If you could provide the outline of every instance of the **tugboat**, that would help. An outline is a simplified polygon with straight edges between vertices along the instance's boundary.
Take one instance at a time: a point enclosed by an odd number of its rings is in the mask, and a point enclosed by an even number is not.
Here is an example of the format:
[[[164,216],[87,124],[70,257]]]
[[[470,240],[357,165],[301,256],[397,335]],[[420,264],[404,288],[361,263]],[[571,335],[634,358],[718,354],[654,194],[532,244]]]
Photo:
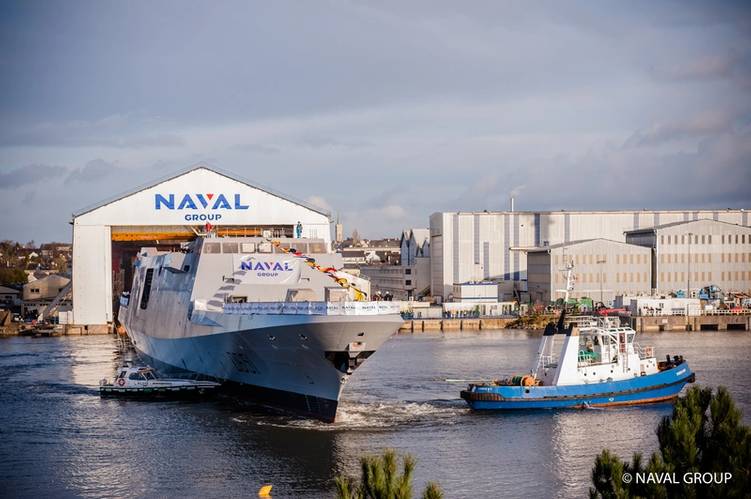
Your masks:
[[[501,410],[574,407],[580,408],[657,403],[674,399],[686,384],[695,382],[695,375],[682,356],[666,357],[665,361],[658,362],[651,346],[640,347],[635,341],[636,332],[631,327],[622,327],[618,317],[572,318],[566,326],[565,304],[573,287],[572,266],[568,264],[564,305],[557,324],[549,323],[543,334],[535,363],[528,374],[516,376],[507,379],[469,385],[460,395],[475,410]],[[563,338],[558,355],[554,355],[556,339]]]
[[[126,366],[119,369],[116,378],[111,382],[107,379],[100,380],[99,392],[101,397],[156,398],[183,398],[198,397],[213,393],[221,384],[209,381],[198,381],[182,379],[167,379],[159,378],[154,368],[141,366],[133,367]]]

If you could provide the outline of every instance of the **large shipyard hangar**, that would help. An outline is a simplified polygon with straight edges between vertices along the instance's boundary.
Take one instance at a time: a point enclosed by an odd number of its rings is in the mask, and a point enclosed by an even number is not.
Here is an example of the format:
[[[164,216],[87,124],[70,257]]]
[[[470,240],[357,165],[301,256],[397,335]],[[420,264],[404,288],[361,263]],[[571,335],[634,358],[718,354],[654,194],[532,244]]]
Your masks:
[[[197,165],[175,175],[162,179],[73,214],[73,273],[72,284],[73,306],[73,323],[88,328],[105,329],[111,325],[116,313],[116,303],[121,292],[129,290],[132,280],[133,260],[141,247],[155,247],[166,250],[190,240],[208,223],[213,224],[218,235],[261,235],[270,233],[276,237],[294,237],[298,221],[302,226],[302,238],[318,239],[327,250],[330,246],[330,216],[327,212],[258,186],[228,173],[203,165]]]

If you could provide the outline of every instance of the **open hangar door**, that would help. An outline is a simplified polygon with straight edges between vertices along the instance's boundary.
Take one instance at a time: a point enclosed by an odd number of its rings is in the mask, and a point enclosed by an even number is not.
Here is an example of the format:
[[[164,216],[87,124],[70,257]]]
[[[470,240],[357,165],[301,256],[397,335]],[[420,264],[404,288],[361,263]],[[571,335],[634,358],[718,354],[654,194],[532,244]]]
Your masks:
[[[117,322],[119,306],[119,298],[122,293],[130,290],[133,282],[134,264],[140,250],[145,247],[152,247],[160,251],[176,251],[180,249],[181,245],[194,239],[204,227],[198,226],[116,227],[111,227],[112,297],[113,322]],[[235,226],[217,227],[213,229],[217,236],[261,236],[265,233],[271,233],[273,237],[293,237],[294,226],[290,225],[282,226]]]
[[[179,248],[180,243],[191,240],[207,222],[215,226],[219,235],[236,235],[259,236],[269,229],[274,236],[291,236],[298,222],[303,226],[301,237],[323,239],[327,246],[331,241],[331,221],[329,213],[306,203],[294,200],[248,181],[203,165],[197,165],[186,170],[83,210],[73,215],[73,324],[84,327],[87,331],[106,332],[114,321],[120,293],[130,287],[132,280],[132,263],[140,248],[150,246],[165,250]]]

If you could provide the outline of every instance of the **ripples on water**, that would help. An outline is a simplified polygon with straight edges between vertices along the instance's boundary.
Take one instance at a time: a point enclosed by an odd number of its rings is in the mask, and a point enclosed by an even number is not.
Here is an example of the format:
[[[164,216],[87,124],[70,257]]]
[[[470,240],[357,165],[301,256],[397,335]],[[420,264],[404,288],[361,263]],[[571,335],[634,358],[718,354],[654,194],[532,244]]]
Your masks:
[[[360,368],[345,389],[336,424],[330,424],[242,408],[222,399],[204,402],[142,402],[99,399],[97,387],[99,378],[111,377],[118,363],[113,337],[13,338],[0,340],[0,371],[4,387],[0,392],[0,487],[3,496],[101,497],[148,496],[232,497],[254,495],[262,483],[274,483],[274,497],[331,497],[333,477],[340,473],[358,474],[358,457],[390,447],[417,457],[416,491],[428,480],[438,480],[450,497],[585,497],[594,456],[605,446],[626,457],[635,451],[649,453],[657,447],[654,431],[659,420],[670,413],[670,404],[599,410],[574,410],[513,413],[471,413],[457,395],[463,385],[446,383],[444,378],[496,378],[527,370],[534,355],[539,336],[509,331],[439,336],[397,336]],[[749,420],[751,401],[743,369],[751,359],[751,335],[743,332],[640,334],[640,344],[654,344],[659,355],[683,353],[703,384],[728,386]]]

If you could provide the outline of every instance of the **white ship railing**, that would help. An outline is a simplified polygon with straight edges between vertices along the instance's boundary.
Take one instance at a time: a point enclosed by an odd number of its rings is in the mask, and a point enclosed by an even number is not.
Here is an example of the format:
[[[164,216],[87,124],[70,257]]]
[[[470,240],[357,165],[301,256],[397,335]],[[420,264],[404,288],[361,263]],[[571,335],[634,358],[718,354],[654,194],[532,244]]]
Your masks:
[[[224,304],[223,310],[225,314],[238,315],[268,314],[283,315],[379,315],[400,314],[399,304],[381,301],[357,302],[266,302],[228,303]]]

